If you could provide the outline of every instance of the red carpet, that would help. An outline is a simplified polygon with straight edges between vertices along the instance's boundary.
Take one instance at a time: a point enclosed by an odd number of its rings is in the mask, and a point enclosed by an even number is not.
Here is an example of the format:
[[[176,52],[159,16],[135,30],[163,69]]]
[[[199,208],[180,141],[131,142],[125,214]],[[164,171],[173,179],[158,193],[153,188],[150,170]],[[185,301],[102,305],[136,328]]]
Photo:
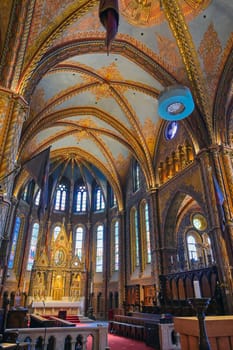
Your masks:
[[[110,350],[155,350],[155,349],[146,345],[145,342],[139,341],[132,339],[118,336],[110,334],[108,334],[108,339]],[[91,350],[91,345],[88,341],[87,346],[87,350]]]

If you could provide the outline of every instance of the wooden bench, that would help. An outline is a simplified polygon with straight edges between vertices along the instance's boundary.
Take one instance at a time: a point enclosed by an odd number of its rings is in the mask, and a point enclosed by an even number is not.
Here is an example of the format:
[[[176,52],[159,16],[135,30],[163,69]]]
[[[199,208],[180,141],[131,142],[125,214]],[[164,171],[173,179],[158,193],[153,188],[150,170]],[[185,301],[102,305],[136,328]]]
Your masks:
[[[146,336],[147,334],[146,329],[146,325],[151,324],[159,324],[161,315],[157,314],[149,314],[139,313],[135,313],[132,315],[115,315],[113,319],[114,320],[109,321],[109,332],[115,334],[140,340],[146,340]]]
[[[54,316],[44,317],[43,317],[39,315],[32,314],[30,318],[30,327],[33,328],[38,328],[45,327],[43,328],[54,327],[74,327],[77,326],[73,323],[60,318]]]

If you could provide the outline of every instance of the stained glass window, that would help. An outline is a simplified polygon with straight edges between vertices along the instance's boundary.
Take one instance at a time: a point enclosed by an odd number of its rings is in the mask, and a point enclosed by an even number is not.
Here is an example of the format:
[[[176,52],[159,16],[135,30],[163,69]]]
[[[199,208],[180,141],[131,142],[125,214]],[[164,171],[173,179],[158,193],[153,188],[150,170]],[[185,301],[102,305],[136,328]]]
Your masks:
[[[37,243],[38,239],[39,229],[39,225],[38,223],[34,223],[32,230],[31,242],[30,243],[29,254],[27,266],[27,270],[31,271],[36,254]]]
[[[41,190],[39,189],[36,195],[35,200],[35,205],[37,205],[38,206],[40,202],[40,200]]]
[[[80,261],[82,258],[83,242],[83,237],[84,231],[83,227],[79,226],[79,228],[78,226],[76,230],[75,243],[75,255],[79,257]]]
[[[191,235],[189,235],[187,236],[187,240],[188,252],[190,261],[196,261],[198,260],[197,253],[196,242],[195,238]]]
[[[87,194],[86,187],[83,185],[81,185],[77,187],[76,196],[76,206],[75,208],[76,212],[85,212],[87,207]]]
[[[133,167],[133,188],[134,192],[138,190],[140,187],[140,167],[137,161],[135,161]]]
[[[97,226],[96,239],[96,272],[103,272],[103,225],[99,225]]]
[[[95,209],[98,210],[96,211],[101,210],[105,209],[105,203],[102,191],[99,187],[96,188],[96,192],[95,194],[96,196],[95,200],[96,198]]]
[[[12,244],[11,249],[10,256],[8,264],[8,268],[12,269],[13,268],[15,255],[17,244],[19,232],[20,231],[21,219],[18,217],[16,217],[14,228],[13,235]]]
[[[145,206],[145,222],[146,238],[146,245],[147,259],[147,263],[151,263],[151,250],[150,233],[149,220],[149,216],[148,203],[146,203]]]
[[[165,130],[165,136],[167,140],[171,140],[176,136],[178,129],[178,123],[176,121],[172,121],[168,123]]]
[[[59,226],[55,226],[54,231],[53,229],[54,242],[56,240],[61,230],[61,227]]]
[[[114,270],[117,271],[119,270],[119,222],[117,219],[114,224]]]
[[[65,184],[59,184],[56,193],[55,206],[55,210],[65,211],[66,204],[67,192],[67,188]]]

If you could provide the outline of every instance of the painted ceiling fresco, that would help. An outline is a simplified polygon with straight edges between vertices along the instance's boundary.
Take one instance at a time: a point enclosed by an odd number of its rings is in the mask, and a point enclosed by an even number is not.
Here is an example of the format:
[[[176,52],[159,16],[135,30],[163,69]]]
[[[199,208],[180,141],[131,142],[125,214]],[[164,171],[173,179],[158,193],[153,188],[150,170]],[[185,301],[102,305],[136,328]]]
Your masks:
[[[24,37],[28,40],[22,40],[20,54],[16,56],[15,69],[10,88],[24,97],[30,105],[30,112],[28,118],[24,124],[19,154],[22,159],[28,158],[51,144],[51,156],[59,154],[66,157],[71,154],[91,162],[103,172],[110,181],[113,188],[119,188],[128,173],[131,156],[139,161],[143,171],[148,174],[146,179],[148,187],[154,188],[156,183],[152,168],[153,159],[159,132],[164,122],[158,115],[158,97],[167,85],[183,84],[189,87],[194,97],[197,111],[207,119],[207,125],[213,111],[215,98],[224,67],[230,58],[233,45],[233,0],[172,0],[168,6],[169,0],[119,0],[120,19],[118,31],[108,56],[105,45],[105,31],[100,22],[98,14],[98,1],[94,0],[27,0],[30,10],[21,22],[27,21],[28,25],[23,27]],[[6,2],[2,1],[0,8],[7,13]]]

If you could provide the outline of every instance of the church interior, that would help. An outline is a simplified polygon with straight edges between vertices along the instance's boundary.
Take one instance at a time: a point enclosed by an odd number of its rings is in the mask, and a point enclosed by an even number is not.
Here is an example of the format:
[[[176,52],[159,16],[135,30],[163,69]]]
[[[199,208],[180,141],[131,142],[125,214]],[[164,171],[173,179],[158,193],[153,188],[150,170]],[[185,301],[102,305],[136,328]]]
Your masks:
[[[26,308],[57,315],[61,309],[70,314],[87,316],[100,320],[110,320],[116,315],[128,315],[134,313],[169,314],[180,317],[193,315],[193,309],[187,301],[193,298],[210,298],[206,315],[233,315],[233,73],[233,0],[127,0],[109,1],[117,26],[109,45],[106,44],[108,31],[102,21],[99,0],[1,0],[0,7],[0,302],[3,309],[7,299],[8,308]]]

